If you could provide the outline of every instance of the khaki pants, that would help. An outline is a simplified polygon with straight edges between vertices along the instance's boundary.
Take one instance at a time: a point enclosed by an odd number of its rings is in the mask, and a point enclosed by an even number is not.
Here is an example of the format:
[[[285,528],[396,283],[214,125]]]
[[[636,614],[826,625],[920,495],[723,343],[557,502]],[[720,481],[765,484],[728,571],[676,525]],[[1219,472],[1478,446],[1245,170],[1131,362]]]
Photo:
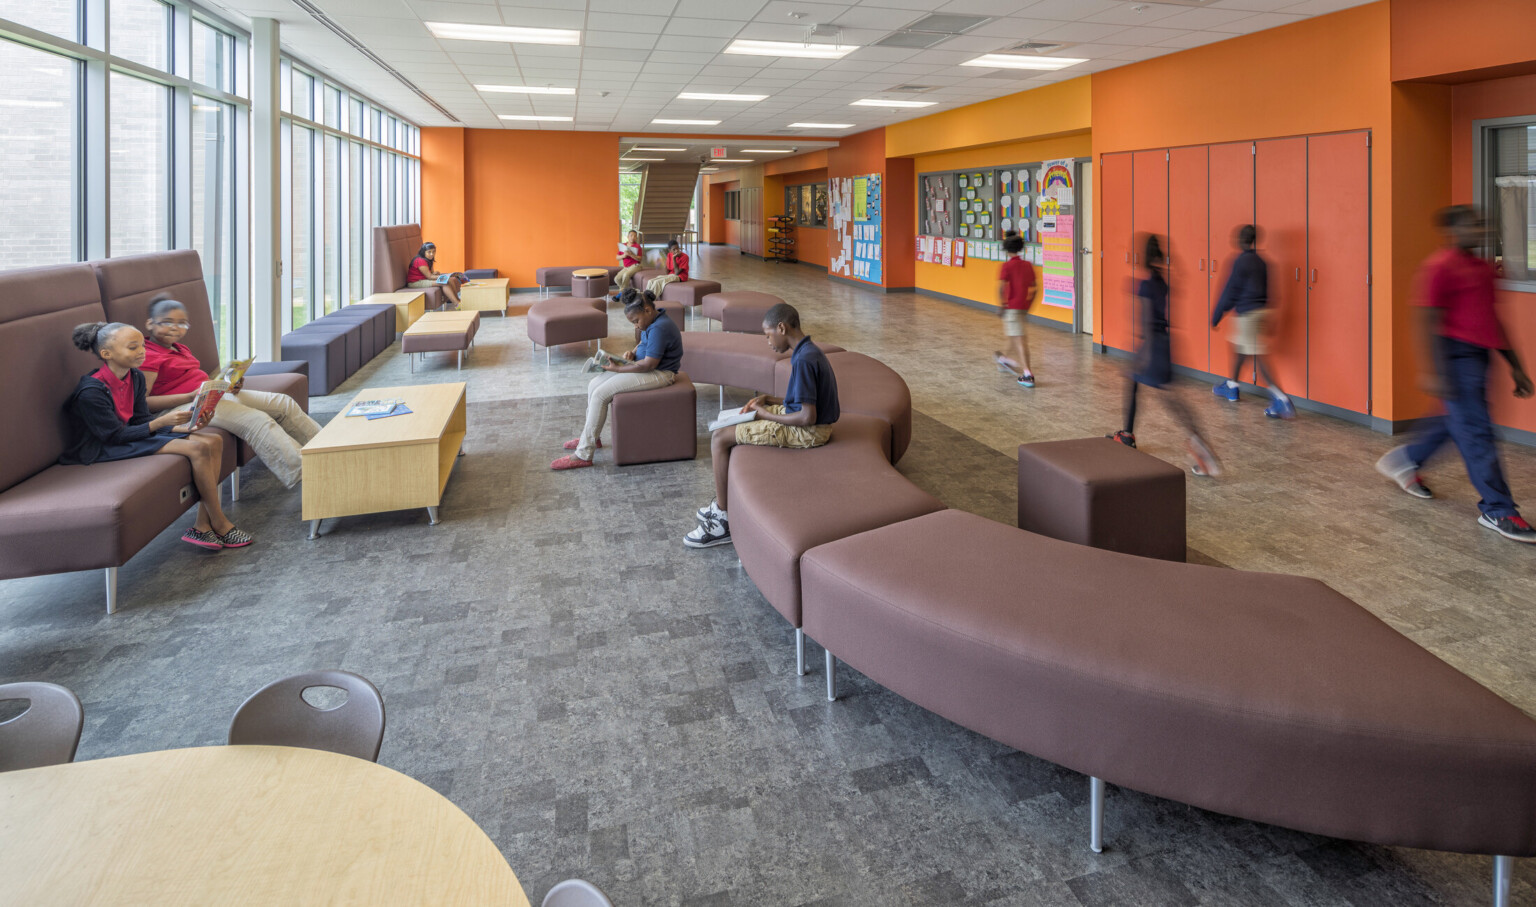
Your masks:
[[[227,431],[250,444],[257,455],[286,487],[291,488],[300,481],[302,470],[300,448],[319,432],[320,426],[288,395],[246,389],[237,394],[225,394],[216,406],[210,426]],[[190,408],[189,404],[178,409]]]
[[[672,274],[667,274],[652,279],[647,285],[646,290],[651,293],[658,299],[660,298],[663,290],[667,285],[679,281],[679,276]]]
[[[579,439],[576,455],[580,459],[589,460],[593,457],[597,441],[606,422],[612,398],[621,393],[645,390],[670,386],[675,381],[676,372],[655,370],[641,373],[606,373],[594,377],[589,383],[585,426]]]
[[[764,419],[755,419],[735,426],[736,441],[738,445],[769,446],[796,449],[808,449],[825,445],[832,437],[833,425],[791,426]],[[782,405],[771,405],[766,408],[775,415],[785,415],[785,410]]]
[[[643,263],[638,263],[621,269],[616,278],[617,286],[620,292],[630,288],[632,279],[635,274],[644,267]]]

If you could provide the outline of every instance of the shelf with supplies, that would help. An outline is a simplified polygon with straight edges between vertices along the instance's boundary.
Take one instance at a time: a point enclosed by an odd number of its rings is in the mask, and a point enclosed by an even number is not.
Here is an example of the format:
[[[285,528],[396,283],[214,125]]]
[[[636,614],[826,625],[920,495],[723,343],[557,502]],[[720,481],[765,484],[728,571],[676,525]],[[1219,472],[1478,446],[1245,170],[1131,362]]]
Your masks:
[[[792,263],[796,261],[795,252],[795,217],[781,215],[768,218],[768,254],[764,260],[772,262]]]

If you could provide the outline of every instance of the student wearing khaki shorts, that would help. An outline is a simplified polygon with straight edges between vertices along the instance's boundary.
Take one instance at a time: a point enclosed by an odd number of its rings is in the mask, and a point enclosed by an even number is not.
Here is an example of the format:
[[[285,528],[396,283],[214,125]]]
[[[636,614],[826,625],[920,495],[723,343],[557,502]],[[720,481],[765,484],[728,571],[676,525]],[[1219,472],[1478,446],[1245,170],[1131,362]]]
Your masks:
[[[699,525],[685,536],[684,545],[699,549],[731,543],[727,509],[728,466],[731,449],[738,445],[771,446],[794,449],[816,448],[828,443],[840,414],[835,376],[827,358],[802,330],[797,310],[784,302],[774,305],[764,316],[763,332],[771,348],[778,353],[791,352],[791,373],[784,398],[779,402],[767,395],[756,396],[743,407],[742,412],[756,412],[755,420],[716,429],[711,440],[713,473],[716,490],[715,501],[695,512]]]
[[[1008,351],[994,351],[994,359],[1000,371],[1014,378],[1019,386],[1026,388],[1035,387],[1035,378],[1030,368],[1027,333],[1027,314],[1039,291],[1032,264],[1020,256],[1025,244],[1019,234],[1010,232],[1003,242],[1003,248],[1008,257],[1000,268],[998,290],[1005,337],[1007,338]]]
[[[1268,287],[1267,264],[1255,250],[1257,231],[1253,225],[1243,225],[1234,233],[1234,243],[1240,250],[1214,311],[1211,324],[1214,329],[1228,310],[1233,311],[1237,324],[1231,341],[1234,351],[1232,378],[1213,386],[1214,395],[1231,402],[1240,400],[1238,381],[1244,364],[1249,357],[1253,358],[1259,375],[1267,385],[1272,397],[1272,404],[1264,411],[1266,416],[1288,420],[1295,418],[1295,407],[1267,367],[1266,331],[1269,312],[1267,296]]]

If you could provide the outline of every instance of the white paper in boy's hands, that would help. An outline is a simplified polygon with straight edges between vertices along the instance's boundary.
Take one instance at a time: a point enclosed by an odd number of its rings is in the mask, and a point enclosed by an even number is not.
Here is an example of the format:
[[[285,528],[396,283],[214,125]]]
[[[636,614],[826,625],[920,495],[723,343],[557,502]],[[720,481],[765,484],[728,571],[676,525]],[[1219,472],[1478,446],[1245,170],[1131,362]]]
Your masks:
[[[756,420],[756,411],[741,412],[739,407],[732,407],[720,411],[716,419],[709,423],[708,430],[712,432],[721,428]]]

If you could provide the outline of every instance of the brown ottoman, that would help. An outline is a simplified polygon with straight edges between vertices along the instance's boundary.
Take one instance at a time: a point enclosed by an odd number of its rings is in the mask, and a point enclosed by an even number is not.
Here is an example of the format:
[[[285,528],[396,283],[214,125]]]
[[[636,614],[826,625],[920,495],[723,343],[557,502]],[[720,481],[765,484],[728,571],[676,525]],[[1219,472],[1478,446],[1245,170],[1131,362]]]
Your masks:
[[[427,313],[403,333],[401,351],[408,355],[413,373],[416,355],[434,351],[458,351],[458,368],[462,368],[464,353],[472,344],[480,322],[480,312],[472,310]]]
[[[721,322],[721,331],[761,334],[764,315],[775,305],[782,303],[782,299],[774,295],[755,291],[729,291],[709,294],[703,298],[700,312],[704,318]]]
[[[601,268],[576,270],[571,276],[571,296],[579,298],[597,298],[605,296],[610,282],[607,269]]]
[[[695,387],[685,372],[679,372],[674,383],[668,387],[617,394],[612,399],[610,413],[614,462],[619,465],[695,459],[697,443]]]
[[[685,329],[685,308],[683,304],[675,301],[667,300],[658,300],[655,304],[658,311],[670,318],[680,331]]]
[[[686,306],[699,306],[705,297],[711,294],[721,293],[721,285],[717,282],[706,280],[691,278],[689,280],[671,283],[664,287],[661,298],[679,302]]]
[[[1018,528],[1073,543],[1135,555],[1178,561],[1186,560],[1184,471],[1148,454],[1104,437],[1020,445],[1018,453]]]
[[[647,268],[637,271],[632,277],[632,281],[631,286],[640,291],[647,290],[647,285],[651,280],[666,274],[666,270],[657,268]]]
[[[530,306],[526,319],[528,335],[536,350],[539,345],[546,347],[546,363],[550,362],[549,348],[555,345],[604,339],[608,334],[608,315],[593,305],[594,300],[578,298],[545,299]]]

